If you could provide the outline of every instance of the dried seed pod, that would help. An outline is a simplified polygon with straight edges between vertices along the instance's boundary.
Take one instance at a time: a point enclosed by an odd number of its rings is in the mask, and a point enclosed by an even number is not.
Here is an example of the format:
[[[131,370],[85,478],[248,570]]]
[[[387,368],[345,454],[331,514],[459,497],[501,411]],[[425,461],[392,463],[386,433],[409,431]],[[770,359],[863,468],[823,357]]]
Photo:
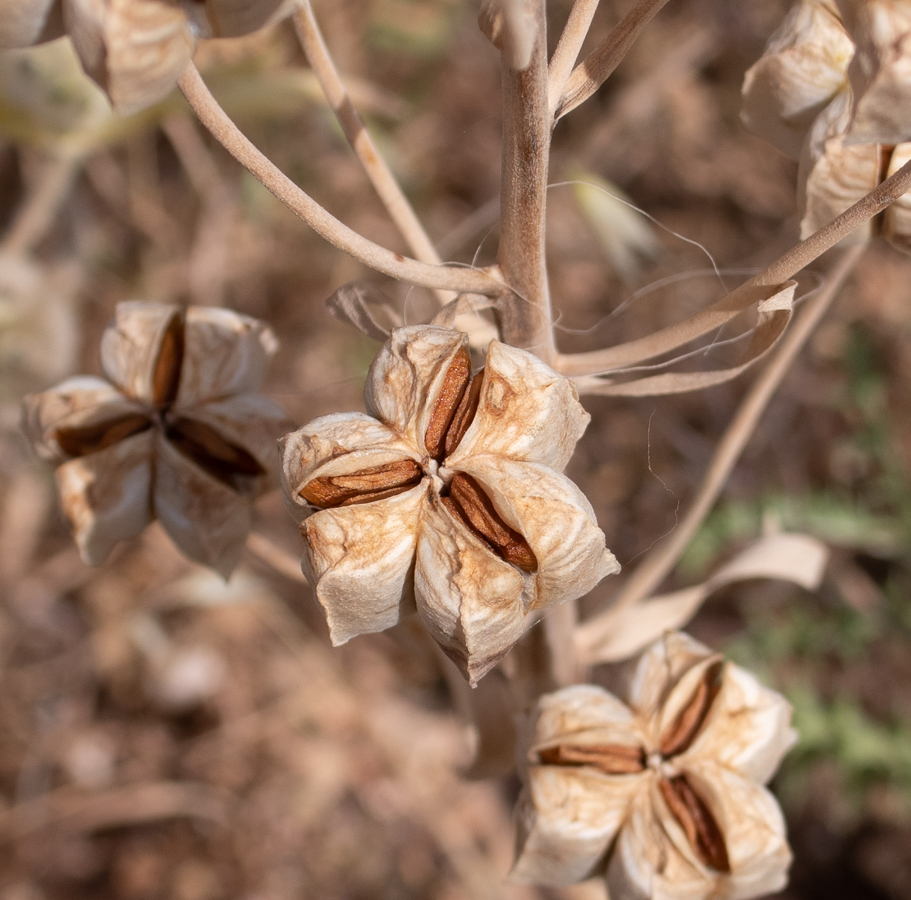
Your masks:
[[[578,685],[541,697],[528,758],[527,784],[519,803],[520,847],[513,874],[522,880],[561,886],[598,874],[605,876],[611,896],[643,900],[661,896],[750,898],[782,888],[790,860],[780,809],[763,787],[796,737],[789,724],[790,708],[781,696],[761,686],[752,675],[727,662],[684,634],[670,633],[643,653],[627,685],[626,703],[599,687]]]
[[[203,37],[236,37],[251,33],[274,23],[291,14],[297,6],[296,0],[205,0],[201,3],[196,0],[181,0],[183,6]]]
[[[284,439],[283,466],[285,501],[300,525],[306,548],[302,565],[328,618],[333,643],[340,644],[357,634],[385,629],[416,607],[428,631],[473,684],[521,637],[527,612],[580,596],[618,568],[585,497],[561,472],[588,420],[571,383],[528,353],[492,342],[484,370],[472,378],[465,334],[438,327],[418,326],[394,331],[371,366],[364,392],[369,416],[354,413],[323,417]]]
[[[250,501],[273,483],[274,438],[288,425],[281,408],[255,393],[262,380],[266,362],[275,349],[275,338],[264,324],[230,311],[190,307],[184,315],[176,306],[133,302],[118,305],[115,321],[102,338],[102,363],[111,382],[89,377],[71,379],[49,391],[25,398],[24,427],[40,454],[58,463],[57,480],[62,502],[83,557],[93,565],[102,561],[117,541],[137,535],[154,517],[158,519],[183,552],[227,576],[237,563],[250,527]]]
[[[744,79],[742,121],[747,128],[795,160],[800,158],[802,148],[814,119],[836,96],[847,88],[847,67],[855,48],[842,25],[832,0],[798,0],[780,27],[771,37],[765,53],[747,72]]]
[[[64,33],[60,0],[4,0],[0,17],[0,49],[23,48],[55,39]]]
[[[896,248],[906,253],[911,252],[911,200],[906,193],[894,201],[883,213],[882,235]],[[911,142],[900,144],[893,149],[890,156],[886,176],[890,176],[911,160]]]

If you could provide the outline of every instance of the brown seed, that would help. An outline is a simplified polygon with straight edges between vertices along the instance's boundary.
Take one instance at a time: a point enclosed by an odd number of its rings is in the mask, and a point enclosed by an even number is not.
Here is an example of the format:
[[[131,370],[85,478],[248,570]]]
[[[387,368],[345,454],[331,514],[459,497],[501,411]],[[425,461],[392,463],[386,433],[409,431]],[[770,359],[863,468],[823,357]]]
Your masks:
[[[474,376],[455,411],[445,437],[444,458],[450,456],[459,444],[472,423],[478,408],[483,381],[484,369]]]
[[[731,871],[728,855],[721,830],[707,806],[694,790],[685,775],[679,775],[669,779],[659,779],[658,785],[663,798],[674,816],[684,831],[691,846],[702,863],[718,871],[727,873]]]
[[[539,757],[542,763],[550,765],[586,765],[595,767],[607,774],[629,774],[643,771],[645,767],[645,751],[639,747],[620,745],[559,745],[539,751]]]
[[[406,491],[419,482],[423,476],[421,468],[412,460],[403,460],[365,469],[346,475],[326,476],[312,480],[300,491],[300,495],[310,504],[322,508],[331,508],[371,502]]]
[[[71,457],[82,457],[105,449],[133,435],[149,429],[152,422],[144,415],[135,413],[110,421],[84,427],[66,428],[58,428],[54,433],[54,437],[64,453]]]
[[[161,408],[174,402],[178,391],[184,351],[184,325],[182,317],[176,313],[168,323],[163,337],[154,369],[152,383],[152,398],[155,406]]]
[[[442,387],[431,412],[429,422],[424,435],[424,442],[428,453],[433,459],[442,460],[444,452],[444,444],[447,432],[468,385],[470,377],[471,365],[470,355],[466,348],[461,348],[450,364],[444,377]]]
[[[708,667],[693,696],[661,738],[659,748],[661,756],[670,757],[686,751],[692,744],[705,722],[715,699],[720,691],[724,661],[720,660]]]
[[[166,436],[178,450],[215,478],[233,488],[237,488],[237,477],[242,476],[258,476],[264,474],[265,470],[251,454],[243,448],[227,441],[211,427],[195,420],[187,419],[179,419],[167,429]]]
[[[451,480],[449,496],[443,497],[442,502],[448,511],[503,560],[528,573],[536,572],[538,565],[535,555],[523,536],[509,527],[500,517],[489,498],[474,478],[458,472]]]

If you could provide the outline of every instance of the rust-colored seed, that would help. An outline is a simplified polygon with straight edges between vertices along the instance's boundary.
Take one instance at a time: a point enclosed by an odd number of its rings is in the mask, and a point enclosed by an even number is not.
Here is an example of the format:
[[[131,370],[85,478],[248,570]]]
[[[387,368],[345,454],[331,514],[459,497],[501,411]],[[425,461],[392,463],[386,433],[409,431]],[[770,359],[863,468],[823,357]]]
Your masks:
[[[442,502],[452,515],[485,543],[503,560],[528,573],[536,572],[537,560],[532,550],[522,535],[510,528],[501,518],[480,485],[470,476],[459,473],[452,478],[449,496],[442,498]]]
[[[163,337],[154,369],[152,383],[152,396],[154,405],[160,408],[173,403],[177,396],[184,352],[184,325],[182,317],[176,313],[168,324]]]
[[[191,419],[179,419],[168,428],[166,436],[177,449],[211,475],[230,487],[235,488],[238,476],[260,476],[266,471],[248,451],[227,441],[210,426]]]
[[[662,756],[669,757],[684,752],[690,747],[705,723],[713,703],[721,688],[721,678],[724,662],[719,660],[707,669],[693,696],[661,738],[659,749]]]
[[[473,377],[468,387],[464,392],[458,406],[455,411],[445,437],[443,457],[448,457],[454,452],[472,423],[478,408],[483,382],[484,369],[483,369]]]
[[[82,457],[105,449],[133,435],[149,429],[152,423],[145,415],[135,413],[110,421],[84,427],[66,428],[58,428],[54,433],[54,437],[64,453],[71,457]]]
[[[721,872],[730,873],[729,859],[721,829],[707,806],[694,790],[685,775],[679,775],[669,779],[659,779],[658,784],[663,798],[685,833],[689,842],[697,856],[703,864]]]
[[[466,348],[462,348],[456,355],[450,364],[444,377],[442,387],[431,412],[429,422],[424,435],[424,441],[428,454],[439,461],[443,458],[446,434],[469,383],[471,367],[470,355]]]
[[[407,491],[421,480],[423,474],[421,468],[412,460],[402,460],[368,468],[345,475],[326,476],[310,480],[299,493],[309,504],[322,508],[331,508],[370,502]]]
[[[594,767],[607,774],[630,774],[643,771],[646,763],[644,750],[640,747],[621,745],[559,745],[539,751],[539,757],[542,763],[550,765],[558,765],[579,766],[586,765]]]

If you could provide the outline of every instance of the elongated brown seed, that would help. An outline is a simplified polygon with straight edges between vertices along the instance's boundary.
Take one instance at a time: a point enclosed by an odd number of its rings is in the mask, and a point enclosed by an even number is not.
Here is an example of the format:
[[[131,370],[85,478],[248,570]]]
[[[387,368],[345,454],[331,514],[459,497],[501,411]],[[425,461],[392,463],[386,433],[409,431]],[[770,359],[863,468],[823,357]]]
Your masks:
[[[640,747],[621,745],[561,745],[540,750],[538,755],[542,763],[549,765],[592,766],[607,774],[630,774],[644,771],[646,762],[644,749]]]
[[[450,456],[459,444],[473,421],[478,408],[483,380],[484,370],[480,370],[472,379],[459,404],[455,411],[445,437],[444,450],[444,457]]]
[[[440,460],[443,458],[446,435],[469,383],[471,367],[470,355],[466,348],[461,348],[449,366],[443,380],[441,391],[432,408],[424,437],[424,442],[428,453],[432,458]]]
[[[152,382],[152,399],[155,406],[160,408],[173,403],[177,396],[184,352],[184,323],[180,314],[175,314],[166,327],[154,368]]]
[[[442,502],[450,513],[505,561],[528,573],[536,572],[538,564],[535,555],[523,536],[509,527],[500,517],[488,496],[474,479],[459,472],[451,479],[449,496],[442,497]]]
[[[730,863],[724,839],[720,828],[709,809],[690,784],[686,776],[682,774],[669,779],[659,779],[658,785],[663,798],[672,813],[684,831],[690,844],[697,856],[703,864],[721,872],[730,872]]]
[[[64,453],[71,457],[82,457],[105,449],[127,438],[150,428],[152,423],[145,415],[134,413],[114,420],[84,427],[58,428],[54,433],[54,437]]]
[[[686,751],[690,747],[703,726],[713,703],[721,688],[721,678],[724,662],[720,660],[707,668],[693,696],[671,725],[665,731],[660,740],[659,750],[662,756],[670,757]]]
[[[166,431],[167,438],[178,450],[215,478],[236,489],[238,476],[258,476],[264,474],[264,469],[254,457],[243,448],[229,442],[211,427],[195,420],[184,418],[176,421]]]
[[[322,508],[331,508],[370,502],[407,491],[421,480],[423,472],[416,462],[407,459],[364,469],[350,474],[321,477],[310,481],[300,490],[300,494],[309,504]]]

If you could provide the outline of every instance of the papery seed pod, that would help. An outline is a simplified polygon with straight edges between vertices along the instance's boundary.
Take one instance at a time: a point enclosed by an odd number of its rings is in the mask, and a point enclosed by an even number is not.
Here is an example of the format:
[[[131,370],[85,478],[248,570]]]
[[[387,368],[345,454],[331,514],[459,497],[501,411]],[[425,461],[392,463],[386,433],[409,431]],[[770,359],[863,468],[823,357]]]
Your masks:
[[[882,234],[895,248],[907,253],[911,253],[911,200],[906,193],[895,200],[882,214]],[[900,168],[911,160],[911,141],[896,146],[892,151],[886,173],[887,177],[891,176]]]
[[[561,473],[588,421],[571,383],[526,352],[492,341],[484,369],[472,377],[466,335],[442,327],[418,326],[395,330],[372,364],[364,390],[368,415],[353,413],[320,418],[284,439],[283,476],[286,503],[300,525],[305,547],[302,565],[326,614],[333,643],[341,644],[358,634],[383,630],[416,608],[427,630],[473,684],[523,635],[526,613],[579,597],[620,566],[606,548],[589,502]]]
[[[856,46],[856,51],[847,70],[854,96],[853,116],[845,139],[846,143],[868,143],[897,144],[911,139],[911,2],[907,0],[836,0],[847,31]]]
[[[296,0],[202,0],[181,0],[189,18],[197,25],[199,37],[236,37],[251,33],[279,21],[292,13],[297,5]]]
[[[630,679],[623,701],[597,686],[577,685],[540,698],[527,760],[526,785],[519,803],[520,845],[513,875],[520,880],[559,886],[599,874],[606,878],[610,895],[628,900],[648,900],[658,897],[749,899],[782,888],[790,860],[781,812],[764,786],[794,741],[789,706],[780,695],[761,686],[754,677],[683,634],[671,632],[643,653]]]
[[[0,49],[24,48],[60,37],[64,33],[62,13],[59,0],[4,0],[0,5]]]
[[[801,239],[805,239],[839,215],[875,188],[879,182],[881,163],[880,147],[876,144],[846,144],[844,138],[851,116],[851,96],[849,91],[841,94],[819,115],[814,123],[800,160],[798,175],[798,191]],[[842,241],[842,245],[862,243],[870,239],[873,227],[867,222]]]
[[[833,0],[800,0],[792,8],[786,20],[772,36],[764,54],[747,72],[744,79],[742,121],[747,128],[795,160],[800,158],[802,148],[814,119],[847,85],[846,70],[855,48],[840,22]]]
[[[162,99],[172,90],[193,54],[195,38],[184,10],[176,0],[64,0],[65,24],[85,70],[107,93],[115,110],[125,114],[137,111]]]

